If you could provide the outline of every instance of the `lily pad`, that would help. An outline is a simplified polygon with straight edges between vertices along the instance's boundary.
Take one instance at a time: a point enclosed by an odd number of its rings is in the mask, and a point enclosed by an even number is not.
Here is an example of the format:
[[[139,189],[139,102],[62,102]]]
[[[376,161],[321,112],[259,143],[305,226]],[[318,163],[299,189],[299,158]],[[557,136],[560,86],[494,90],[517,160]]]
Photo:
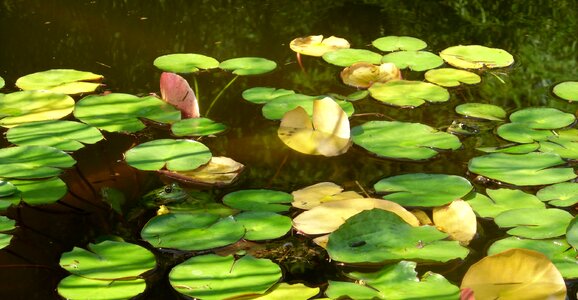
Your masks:
[[[236,221],[242,225],[246,229],[244,239],[254,241],[258,241],[274,239],[284,236],[292,228],[291,218],[268,211],[247,211],[239,214],[234,217]]]
[[[469,203],[457,198],[449,204],[441,207],[437,207],[433,209],[433,221],[438,229],[448,234],[452,240],[459,241],[461,245],[467,246],[474,237],[477,231],[477,223],[476,216]]]
[[[289,203],[293,200],[293,195],[280,191],[261,189],[254,189],[252,190],[242,190],[233,192],[228,194],[223,197],[223,203],[231,207],[242,210],[251,211],[285,212],[289,210],[289,206],[284,204]]]
[[[73,111],[75,103],[73,98],[65,94],[49,92],[50,91],[20,91],[15,93],[6,94],[1,97],[0,108],[0,126],[7,127],[12,127],[20,124],[38,121],[50,120],[54,120],[62,118],[68,115]]]
[[[52,69],[23,76],[17,79],[16,85],[23,90],[48,90],[56,93],[69,94],[71,95],[76,94],[94,92],[101,84],[97,82],[86,82],[89,81],[99,81],[104,77],[98,74],[70,69]]]
[[[4,87],[5,83],[5,81],[1,76],[0,78],[0,89]]]
[[[12,195],[17,192],[18,189],[11,183],[7,181],[0,180],[0,197],[6,197]]]
[[[115,132],[136,132],[145,128],[143,122],[138,119],[143,118],[162,123],[173,123],[180,120],[181,112],[170,104],[166,103],[160,99],[152,96],[140,97],[128,94],[116,93],[112,93],[105,95],[91,95],[81,99],[76,105],[74,112],[74,116],[81,121],[88,124],[106,131]]]
[[[569,113],[566,113],[554,108],[538,107],[532,107],[517,111],[511,114],[509,118],[514,123],[522,123],[533,129],[559,129],[571,125],[576,119],[574,115]]]
[[[267,73],[274,70],[278,66],[275,62],[264,58],[256,57],[242,57],[240,58],[235,58],[223,61],[219,64],[219,68],[229,71],[233,71],[233,74],[244,76],[245,75],[257,75]]]
[[[315,56],[319,57],[328,52],[333,51],[340,49],[348,48],[351,46],[347,40],[333,36],[323,39],[323,35],[315,35],[311,36],[293,39],[290,43],[290,49],[298,53],[311,56]]]
[[[403,69],[408,68],[414,71],[422,71],[432,69],[438,67],[444,63],[443,59],[437,55],[430,52],[424,51],[399,51],[391,53],[384,56],[381,61],[383,63],[394,63],[398,68]]]
[[[572,138],[559,134],[555,135],[553,134],[546,140],[539,141],[539,151],[546,153],[554,153],[565,159],[571,159],[573,160],[578,159],[578,139]]]
[[[494,147],[484,147],[476,148],[477,150],[482,151],[488,153],[502,153],[519,154],[523,154],[535,151],[540,148],[540,143],[529,143],[527,144],[520,144],[522,145],[514,144],[510,144],[502,146]]]
[[[327,290],[326,295],[333,299],[340,299],[346,296],[353,299],[448,299],[457,299],[459,296],[459,288],[453,285],[446,279],[442,275],[430,272],[426,272],[420,279],[417,272],[415,271],[416,263],[411,261],[401,261],[394,265],[385,266],[376,272],[372,273],[367,273],[355,272],[349,273],[346,275],[356,281],[356,283],[334,281],[329,281],[329,285]]]
[[[65,278],[59,282],[57,289],[59,294],[67,299],[85,299],[100,300],[123,299],[129,299],[143,292],[146,287],[146,283],[144,279],[123,280],[96,280],[73,275]]]
[[[475,193],[472,197],[465,198],[479,216],[486,218],[494,218],[500,214],[507,211],[520,208],[526,208],[545,209],[544,203],[534,195],[526,193],[520,190],[506,189],[487,189],[486,192],[489,197],[479,193]]]
[[[3,232],[11,230],[15,228],[16,221],[8,218],[9,217],[4,216],[0,216],[0,231]]]
[[[570,223],[567,228],[566,237],[566,239],[571,246],[575,249],[577,249],[578,247],[578,217],[574,217],[572,221]]]
[[[572,101],[578,101],[578,82],[576,81],[567,81],[557,84],[553,89],[553,93],[557,96],[565,100]]]
[[[456,136],[448,133],[439,131],[429,126],[418,123],[410,123],[395,121],[370,121],[351,129],[351,136],[354,143],[381,157],[400,159],[424,160],[436,156],[440,150],[455,150],[461,147],[461,142]]]
[[[156,171],[164,168],[174,171],[186,171],[193,170],[209,162],[212,156],[211,152],[206,146],[199,142],[192,140],[159,139],[141,144],[129,150],[125,154],[125,159],[128,164],[133,167],[142,170]]]
[[[567,207],[572,206],[578,202],[578,183],[570,182],[564,182],[545,187],[539,190],[536,195],[541,201],[548,202],[549,205],[560,207]]]
[[[16,192],[8,196],[0,198],[5,205],[0,204],[0,209],[6,208],[8,203],[16,205],[22,201],[30,205],[34,205],[51,204],[56,202],[66,195],[67,191],[68,191],[66,183],[59,178],[55,177],[41,180],[18,180],[12,179],[8,182],[13,185],[17,190]]]
[[[279,266],[267,259],[258,259],[251,256],[244,256],[237,260],[232,256],[221,256],[210,254],[191,258],[173,268],[169,275],[169,279],[172,286],[179,292],[195,298],[199,298],[205,300],[217,300],[264,293],[281,278],[281,270]]]
[[[377,65],[381,64],[382,55],[378,54],[369,50],[361,49],[340,49],[326,53],[321,57],[327,62],[337,66],[346,67],[353,65],[355,63],[363,62]]]
[[[498,127],[497,132],[500,137],[504,139],[512,142],[521,143],[532,143],[538,141],[543,141],[554,135],[551,131],[545,130],[533,129],[529,127],[527,123],[508,123]]]
[[[453,87],[458,86],[462,83],[467,84],[476,84],[481,82],[480,76],[474,73],[468,71],[450,68],[440,68],[427,71],[424,75],[426,80],[441,86],[449,87]],[[505,118],[505,112],[504,115]]]
[[[330,234],[327,249],[331,259],[346,263],[380,263],[388,260],[405,259],[415,259],[445,262],[457,258],[463,258],[469,253],[468,249],[463,247],[456,241],[444,241],[447,235],[439,231],[435,227],[427,226],[414,227],[408,224],[394,213],[379,209],[364,211],[350,218],[338,229]]]
[[[268,290],[266,294],[250,298],[248,299],[265,300],[282,300],[286,299],[301,300],[306,300],[310,298],[319,294],[320,288],[312,288],[305,285],[301,283],[291,284],[286,283],[282,282],[275,285]]]
[[[451,65],[460,68],[470,69],[489,68],[496,68],[505,67],[513,64],[514,60],[513,56],[505,50],[477,45],[461,45],[447,48],[440,52],[440,56]]]
[[[382,198],[401,204],[404,206],[418,206],[431,207],[445,205],[468,194],[473,188],[470,182],[466,179],[462,177],[454,175],[414,173],[394,176],[382,179],[373,185],[377,193],[389,193]]]
[[[288,112],[298,107],[302,107],[306,111],[309,116],[313,115],[314,100],[325,98],[326,97],[315,96],[311,96],[300,94],[288,94],[290,95],[280,96],[275,98],[265,104],[262,108],[262,113],[265,118],[272,120],[280,120]],[[354,112],[354,107],[352,103],[345,101],[335,100],[348,116],[351,116]]]
[[[411,50],[415,51],[423,49],[427,47],[427,44],[423,41],[417,38],[408,36],[385,36],[372,41],[372,45],[382,51],[386,51]]]
[[[171,131],[174,135],[179,136],[205,136],[217,134],[223,132],[228,128],[224,124],[216,122],[208,118],[188,118],[190,119],[185,119],[175,122],[171,127]]]
[[[33,179],[46,178],[60,175],[64,169],[72,166],[77,162],[68,154],[55,148],[43,146],[18,146],[14,147],[4,148],[0,149],[0,178]]]
[[[361,62],[360,63],[356,63],[344,69],[340,74],[342,81],[348,85],[359,88],[368,88],[373,84],[377,82],[384,83],[393,80],[397,80],[401,79],[401,73],[394,63],[385,63],[378,66],[377,65]]]
[[[576,178],[573,168],[557,167],[566,163],[557,154],[549,153],[533,153],[521,154],[493,153],[471,159],[469,163],[468,168],[471,172],[496,180],[516,185],[527,186],[543,185],[557,183],[569,180]]]
[[[255,87],[245,90],[242,94],[242,98],[252,103],[259,104],[264,104],[276,98],[283,96],[295,94],[294,90],[278,89],[270,87]]]
[[[207,164],[190,171],[179,171],[159,170],[159,172],[166,176],[182,182],[220,187],[229,185],[235,182],[245,167],[244,165],[230,158],[218,156],[220,157],[212,157]]]
[[[197,213],[195,214],[166,214],[153,217],[144,227],[141,232],[141,237],[155,247],[172,248],[189,251],[209,249],[226,246],[234,243],[241,239],[245,233],[245,228],[242,226],[231,217],[226,217],[221,219],[216,215],[204,213]]]
[[[564,210],[556,209],[523,208],[512,209],[499,214],[494,219],[495,223],[502,228],[515,227],[507,231],[508,234],[514,235],[527,238],[540,239],[552,238],[564,235],[567,227],[572,219],[572,215]]]
[[[292,192],[293,198],[292,206],[302,209],[308,210],[326,202],[361,198],[364,197],[355,192],[351,191],[342,192],[343,188],[336,184],[331,182],[322,182],[297,190]]]
[[[373,98],[390,105],[405,107],[417,107],[427,102],[444,102],[450,99],[449,93],[445,88],[429,83],[418,81],[396,80],[383,83],[374,83],[369,89],[370,94]]]
[[[53,120],[51,121],[42,121],[22,124],[12,128],[7,131],[6,136],[11,143],[22,146],[41,145],[53,147],[65,151],[74,151],[84,147],[84,144],[94,144],[104,138],[98,129],[85,124],[73,121]]]
[[[215,59],[211,57],[199,54],[189,53],[177,53],[175,54],[170,54],[161,56],[156,58],[153,63],[156,67],[164,71],[179,73],[193,73],[199,71],[199,69],[211,69],[219,67],[219,62]]]

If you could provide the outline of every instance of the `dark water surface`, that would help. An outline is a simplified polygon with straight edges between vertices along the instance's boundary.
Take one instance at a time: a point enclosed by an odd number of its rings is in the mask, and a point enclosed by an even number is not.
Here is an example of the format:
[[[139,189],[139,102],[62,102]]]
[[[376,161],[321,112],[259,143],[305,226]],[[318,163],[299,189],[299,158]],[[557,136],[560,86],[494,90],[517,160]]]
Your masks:
[[[159,93],[159,71],[151,63],[160,55],[182,52],[205,54],[221,61],[234,57],[260,56],[277,62],[278,67],[273,73],[250,77],[240,77],[216,104],[209,117],[226,125],[231,129],[224,135],[203,140],[215,155],[228,156],[246,165],[247,169],[238,185],[215,192],[222,194],[244,188],[268,188],[290,191],[322,181],[332,181],[349,189],[358,190],[355,180],[368,190],[379,179],[389,176],[416,172],[454,174],[473,179],[467,172],[467,163],[475,154],[474,147],[493,144],[495,137],[491,134],[462,138],[463,148],[425,162],[404,162],[374,158],[357,146],[337,159],[302,155],[287,148],[276,136],[277,123],[262,118],[259,106],[244,101],[240,95],[247,88],[261,86],[291,89],[304,94],[351,93],[354,89],[344,86],[338,77],[340,69],[315,58],[303,57],[308,74],[302,73],[288,44],[293,38],[316,34],[333,35],[347,39],[354,48],[370,49],[371,40],[388,35],[405,35],[419,38],[429,43],[426,50],[436,53],[450,46],[462,44],[476,44],[505,49],[514,56],[516,64],[496,76],[486,73],[481,85],[452,91],[452,98],[444,104],[427,105],[411,110],[389,107],[369,99],[355,103],[356,113],[377,112],[397,120],[419,122],[438,128],[448,126],[457,116],[453,107],[464,102],[492,103],[511,111],[530,106],[548,106],[575,113],[577,106],[553,98],[549,91],[556,82],[578,79],[578,1],[414,1],[357,1],[335,0],[298,1],[263,1],[177,0],[171,1],[89,0],[0,0],[0,74],[7,82],[1,93],[17,91],[14,83],[18,77],[31,73],[56,68],[72,68],[104,75],[105,91],[140,94]],[[76,246],[84,245],[97,236],[110,233],[110,209],[99,199],[98,190],[105,186],[121,189],[131,199],[137,199],[147,191],[161,184],[158,175],[136,171],[122,163],[122,153],[134,145],[154,138],[170,136],[164,128],[153,128],[134,135],[105,134],[107,140],[73,153],[79,163],[62,177],[69,184],[70,193],[57,204],[40,207],[21,206],[10,209],[6,215],[17,220],[18,227],[10,246],[0,251],[0,299],[57,299],[56,285],[67,273],[57,266],[60,254]],[[198,74],[201,115],[207,109],[209,102],[232,77],[231,73],[213,71]],[[467,260],[475,260],[482,256],[488,240],[500,234],[486,225],[486,236],[472,245],[475,249]],[[167,282],[160,281],[147,298],[177,298],[168,289]],[[458,286],[469,262],[444,275]],[[356,117],[351,121],[354,126],[376,117]],[[2,138],[0,146],[9,144]]]

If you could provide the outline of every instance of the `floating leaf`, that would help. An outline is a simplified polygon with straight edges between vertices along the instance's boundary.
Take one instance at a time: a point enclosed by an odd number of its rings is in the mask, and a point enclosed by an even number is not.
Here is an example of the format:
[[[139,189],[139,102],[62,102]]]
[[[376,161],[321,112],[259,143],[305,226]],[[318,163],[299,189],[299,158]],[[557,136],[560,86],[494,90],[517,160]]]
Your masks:
[[[427,102],[444,102],[449,100],[449,92],[442,87],[429,83],[418,81],[396,80],[385,83],[374,83],[369,89],[370,95],[374,98],[387,104],[403,107],[417,107]]]
[[[462,177],[454,175],[414,173],[394,176],[382,179],[373,185],[377,193],[389,193],[382,198],[401,204],[404,206],[423,206],[428,207],[445,205],[468,194],[472,190],[472,186],[469,181]]]
[[[328,52],[333,51],[340,49],[348,48],[351,46],[347,40],[333,36],[323,39],[323,35],[315,35],[317,36],[312,36],[297,38],[292,40],[289,45],[291,49],[295,52],[306,55],[319,57]]]
[[[42,180],[19,180],[11,179],[9,183],[15,186],[17,190],[17,192],[9,196],[0,198],[1,199],[16,205],[22,201],[30,205],[52,204],[64,197],[68,191],[66,183],[59,178],[54,177]]]
[[[461,147],[461,142],[456,136],[448,133],[439,131],[429,126],[418,123],[410,123],[395,121],[370,121],[361,125],[352,128],[351,133],[352,139],[354,143],[379,156],[384,157],[398,159],[403,159],[422,160],[431,158],[437,155],[439,150],[455,150]]]
[[[507,123],[498,127],[497,132],[500,137],[504,139],[512,142],[523,143],[533,143],[533,142],[546,140],[550,137],[554,135],[552,132],[545,130],[539,130],[530,128],[526,123]]]
[[[536,195],[540,200],[546,202],[550,205],[561,207],[567,207],[572,206],[578,202],[578,183],[570,182],[564,182],[545,187],[539,190]]]
[[[489,153],[495,153],[493,152],[499,153],[522,154],[523,154],[535,151],[539,149],[541,144],[537,143],[528,143],[530,144],[513,145],[511,144],[503,146],[497,147],[484,147],[476,148],[477,150]]]
[[[363,62],[377,65],[381,64],[382,55],[376,53],[369,50],[361,49],[341,49],[325,53],[322,57],[327,62],[337,66],[346,67],[353,65],[355,63]]]
[[[215,59],[211,57],[199,54],[187,53],[178,53],[176,54],[170,54],[161,56],[156,58],[153,63],[156,67],[164,71],[170,72],[181,73],[193,73],[199,71],[199,69],[211,69],[219,67],[219,62]]]
[[[160,89],[163,100],[177,108],[181,112],[182,118],[197,118],[200,116],[199,107],[195,94],[186,80],[178,74],[167,72],[163,72],[160,77]]]
[[[526,299],[565,299],[566,289],[564,281],[560,273],[547,257],[539,252],[523,249],[512,249],[485,257],[470,267],[462,280],[461,289],[469,288],[473,290],[476,299],[520,299],[521,294]]]
[[[372,209],[360,213],[350,218],[340,227],[330,235],[327,250],[331,259],[346,263],[380,263],[388,260],[403,259],[416,259],[438,261],[443,262],[458,258],[464,258],[468,253],[467,248],[462,247],[455,241],[443,241],[448,235],[439,231],[435,227],[427,226],[414,227],[408,224],[394,213],[379,209]]]
[[[422,71],[432,69],[437,67],[443,64],[443,59],[437,55],[430,52],[424,51],[398,51],[385,55],[380,62],[385,63],[394,63],[398,68],[403,69],[408,68],[414,71]]]
[[[424,75],[426,80],[441,86],[449,87],[453,87],[458,86],[462,83],[469,84],[476,84],[481,82],[480,76],[474,73],[468,71],[450,68],[440,68],[427,71]],[[505,111],[504,116],[505,118]]]
[[[461,45],[447,48],[440,52],[440,56],[451,65],[460,68],[472,69],[487,68],[494,68],[505,67],[513,64],[514,60],[511,54],[504,50],[496,48],[490,48],[478,45]]]
[[[278,89],[270,87],[254,87],[243,91],[242,95],[243,99],[256,104],[264,104],[276,98],[283,96],[295,94],[294,90]]]
[[[414,50],[413,51],[424,49],[427,45],[425,42],[417,38],[406,36],[387,36],[376,39],[372,43],[372,45],[382,51]]]
[[[394,265],[386,266],[373,273],[368,273],[354,272],[346,274],[357,283],[330,281],[326,295],[333,299],[340,299],[347,296],[353,299],[436,299],[458,299],[459,288],[453,285],[441,275],[430,272],[425,273],[420,280],[416,271],[415,272],[416,263],[409,261],[401,261]]]
[[[229,71],[232,71],[234,74],[243,76],[248,75],[257,75],[267,73],[273,70],[277,67],[277,64],[273,61],[264,58],[256,57],[243,57],[239,58],[235,58],[224,61],[219,64],[219,68]]]
[[[74,165],[76,161],[68,154],[60,150],[51,147],[41,146],[18,146],[14,147],[4,148],[0,149],[0,178],[36,179],[41,178],[46,178],[61,175],[62,169],[70,167]]]
[[[0,89],[4,87],[5,83],[5,81],[1,76],[0,78]]]
[[[282,282],[275,285],[268,290],[266,294],[254,297],[248,299],[267,300],[283,300],[287,299],[300,300],[306,300],[318,294],[319,294],[320,288],[314,288],[308,287],[303,284],[299,283],[295,284],[290,284]]]
[[[554,108],[536,107],[532,107],[516,111],[509,116],[512,123],[522,123],[526,126],[533,129],[557,129],[571,125],[576,119],[573,114],[563,112]]]
[[[212,157],[207,164],[190,171],[179,171],[159,170],[159,172],[166,176],[182,182],[221,187],[234,183],[245,167],[244,165],[228,157]]]
[[[88,72],[81,71],[70,69],[52,69],[23,76],[17,79],[16,85],[23,90],[48,90],[55,93],[70,94],[76,94],[92,92],[96,90],[100,85],[100,83],[94,82],[85,82],[88,81],[96,81],[101,80],[104,76]]]
[[[574,217],[567,227],[566,238],[566,239],[571,246],[575,249],[577,249],[578,247],[578,217]]]
[[[99,300],[122,299],[129,299],[143,292],[146,287],[146,283],[144,279],[123,280],[96,280],[73,275],[65,278],[59,282],[57,289],[59,294],[67,299],[84,299]]]
[[[175,122],[171,127],[171,131],[174,135],[179,136],[205,136],[217,134],[223,132],[228,128],[224,124],[216,122],[208,118],[188,118],[190,119],[185,119]]]
[[[313,114],[314,100],[323,99],[318,96],[311,96],[300,94],[288,94],[290,95],[280,96],[275,98],[264,105],[262,109],[262,113],[265,118],[272,120],[280,120],[288,112],[298,107],[302,107],[310,117]],[[346,112],[347,116],[351,116],[354,111],[354,107],[350,102],[337,100],[337,102],[342,109]]]
[[[292,206],[298,208],[307,210],[326,202],[350,199],[362,198],[364,197],[353,191],[342,192],[343,188],[332,182],[321,182],[292,192],[293,198]]]
[[[292,149],[305,154],[329,156],[336,156],[345,153],[351,145],[349,121],[345,111],[332,99],[328,97],[318,100],[314,100],[312,118],[311,120],[303,107],[298,107],[288,112],[284,115],[278,130],[278,136],[286,145]]]
[[[460,199],[452,201],[450,204],[440,207],[434,208],[433,213],[433,220],[437,228],[442,231],[448,233],[451,239],[461,242],[459,244],[466,246],[475,236],[477,229],[477,225],[476,216],[470,205],[466,202]]]
[[[576,81],[567,81],[558,84],[554,86],[553,91],[554,94],[559,97],[565,100],[572,101],[578,101],[578,82]]]
[[[8,218],[9,217],[4,216],[0,216],[0,231],[3,232],[11,230],[15,228],[16,221]]]
[[[554,168],[565,163],[558,155],[551,153],[533,153],[521,154],[493,153],[471,159],[469,163],[468,168],[471,172],[493,179],[516,185],[528,186],[552,184],[569,180],[577,177],[572,168]]]
[[[138,119],[143,118],[162,123],[173,123],[180,120],[181,113],[177,109],[158,98],[152,96],[140,97],[128,94],[116,93],[111,93],[106,95],[91,95],[81,99],[76,105],[74,112],[74,116],[81,121],[88,124],[106,131],[115,132],[136,132],[145,128],[145,125]]]
[[[547,140],[543,140],[539,142],[539,151],[546,153],[553,153],[557,154],[561,157],[567,159],[578,159],[578,138],[566,136],[559,134],[553,134],[549,136]]]
[[[6,197],[12,195],[17,192],[17,188],[11,183],[7,181],[0,180],[0,197]]]
[[[249,256],[244,256],[236,261],[233,256],[220,256],[211,254],[193,257],[173,268],[169,275],[169,279],[172,286],[179,292],[195,298],[200,298],[204,300],[214,300],[227,299],[241,296],[264,293],[281,278],[281,271],[280,267],[269,260],[265,259],[259,259]]]
[[[243,212],[235,216],[234,219],[246,229],[244,239],[254,241],[258,241],[274,239],[284,236],[292,228],[291,220],[289,217],[281,215],[268,211],[246,211],[248,212]]]
[[[254,189],[252,190],[242,190],[233,192],[228,194],[223,197],[223,203],[231,207],[242,210],[253,211],[285,212],[289,210],[289,206],[284,203],[290,203],[293,199],[292,195],[281,191],[261,189]]]
[[[159,139],[144,143],[128,150],[125,154],[125,159],[128,164],[133,167],[142,170],[156,171],[165,168],[172,171],[188,171],[193,170],[209,162],[212,156],[211,152],[206,146],[199,142],[192,140]]]
[[[466,199],[473,208],[476,213],[482,217],[487,218],[494,218],[503,212],[520,208],[533,208],[544,209],[545,205],[538,198],[531,194],[526,193],[520,190],[506,189],[487,189],[486,192],[489,197],[479,193],[475,193],[472,197]]]
[[[556,209],[526,208],[518,208],[509,210],[501,213],[494,218],[495,223],[502,228],[515,227],[507,231],[508,234],[514,235],[527,238],[538,239],[543,239],[556,237],[564,235],[567,227],[572,219],[572,215],[564,210]]]
[[[84,144],[94,144],[104,138],[99,130],[86,124],[72,121],[54,120],[49,121],[45,121],[26,123],[9,129],[6,134],[7,139],[12,143],[17,145],[24,146],[40,145],[53,147],[65,151],[74,151],[84,147]]]
[[[361,63],[356,63],[344,69],[340,74],[342,81],[348,85],[359,88],[369,88],[373,83],[378,82],[384,83],[393,80],[397,80],[401,79],[401,73],[394,63],[385,63],[378,66],[369,63],[359,62]]]
[[[1,96],[0,109],[0,126],[7,127],[12,127],[20,124],[38,121],[51,120],[59,119],[65,117],[73,111],[75,103],[73,98],[65,94],[55,93],[47,91],[21,91],[7,94]]]

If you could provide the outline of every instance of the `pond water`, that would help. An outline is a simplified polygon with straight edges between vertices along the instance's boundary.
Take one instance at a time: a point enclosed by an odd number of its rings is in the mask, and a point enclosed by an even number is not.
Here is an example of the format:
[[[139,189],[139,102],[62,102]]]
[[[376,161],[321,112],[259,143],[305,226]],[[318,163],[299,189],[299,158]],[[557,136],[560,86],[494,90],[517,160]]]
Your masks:
[[[456,174],[469,179],[477,190],[500,185],[475,180],[476,175],[468,172],[468,161],[481,154],[474,147],[496,145],[499,139],[490,132],[460,137],[463,147],[455,151],[444,152],[430,160],[415,162],[377,158],[356,145],[339,157],[307,156],[289,149],[277,137],[278,122],[264,119],[260,106],[242,100],[241,93],[248,88],[262,86],[289,89],[308,95],[334,93],[346,95],[356,90],[341,83],[339,76],[340,68],[313,57],[302,56],[306,74],[302,71],[288,43],[297,37],[319,34],[346,38],[354,48],[371,49],[371,42],[379,37],[392,35],[417,37],[429,43],[426,50],[437,53],[450,46],[477,44],[506,50],[514,56],[515,64],[508,68],[482,74],[482,84],[452,90],[450,100],[441,104],[428,104],[412,109],[404,109],[385,105],[369,98],[354,103],[356,114],[369,114],[351,118],[352,127],[370,120],[393,120],[422,123],[443,130],[460,117],[454,110],[457,105],[468,102],[494,103],[509,112],[532,106],[550,107],[574,114],[577,105],[554,98],[550,91],[557,82],[578,79],[577,19],[578,1],[391,1],[383,0],[251,1],[200,0],[146,1],[116,0],[35,1],[1,0],[0,5],[0,76],[7,82],[1,93],[18,91],[14,83],[20,76],[49,69],[70,68],[104,75],[102,91],[129,93],[137,95],[158,94],[160,72],[151,62],[160,55],[183,52],[204,54],[222,60],[236,57],[257,56],[275,61],[278,66],[274,72],[262,75],[239,77],[217,102],[208,117],[229,126],[226,133],[201,140],[216,155],[231,157],[247,167],[235,185],[212,190],[218,197],[240,189],[265,188],[290,192],[323,181],[335,182],[346,189],[361,192],[360,186],[371,192],[374,183],[385,177],[413,173]],[[67,273],[58,266],[61,253],[93,241],[96,237],[112,233],[115,222],[110,209],[100,198],[100,188],[113,187],[122,191],[133,201],[167,181],[155,173],[139,171],[126,165],[122,154],[133,146],[153,139],[171,137],[165,127],[152,126],[136,134],[105,133],[105,140],[75,152],[76,165],[61,176],[70,192],[56,204],[43,206],[20,205],[5,212],[18,226],[10,245],[0,251],[0,294],[2,299],[59,299],[55,286]],[[418,271],[434,270],[458,285],[470,265],[481,258],[491,241],[505,234],[491,222],[480,220],[483,232],[470,246],[473,250],[464,262],[418,267]],[[199,103],[203,116],[210,102],[234,75],[222,71],[198,73]],[[323,260],[317,272],[287,274],[286,279],[321,286],[330,279],[341,279],[347,269]],[[168,299],[181,297],[171,291],[164,268],[145,297]],[[422,80],[423,72],[407,72],[404,77]],[[576,295],[576,286],[568,280],[568,295]],[[534,194],[538,187],[523,189]],[[11,144],[1,139],[2,148]]]

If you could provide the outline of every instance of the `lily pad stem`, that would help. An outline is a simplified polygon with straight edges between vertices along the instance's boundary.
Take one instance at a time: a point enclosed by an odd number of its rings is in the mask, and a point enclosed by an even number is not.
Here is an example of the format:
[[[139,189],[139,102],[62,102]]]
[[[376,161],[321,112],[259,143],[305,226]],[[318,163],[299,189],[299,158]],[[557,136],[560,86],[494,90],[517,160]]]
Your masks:
[[[205,116],[208,117],[209,113],[214,105],[217,101],[222,95],[227,88],[233,84],[235,80],[240,76],[238,75],[236,75],[217,95],[213,100],[209,106],[206,112],[205,111]]]

